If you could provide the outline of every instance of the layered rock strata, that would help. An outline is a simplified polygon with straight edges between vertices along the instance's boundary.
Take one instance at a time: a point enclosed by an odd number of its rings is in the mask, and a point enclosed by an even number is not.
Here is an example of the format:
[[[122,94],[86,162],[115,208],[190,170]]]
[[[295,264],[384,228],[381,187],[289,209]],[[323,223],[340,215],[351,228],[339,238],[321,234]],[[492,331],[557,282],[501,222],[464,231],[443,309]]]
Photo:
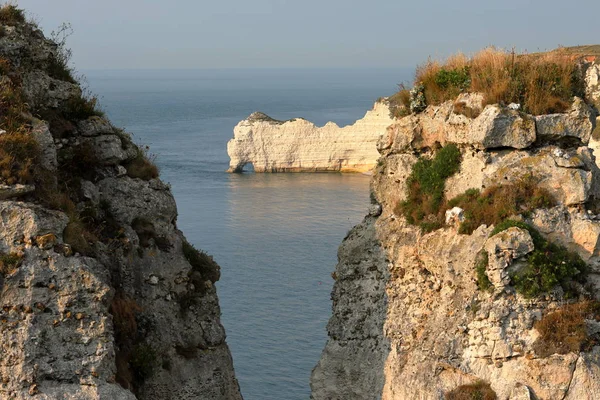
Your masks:
[[[0,56],[2,60],[2,113],[10,112],[10,102],[22,93],[26,105],[17,116],[28,121],[14,133],[2,133],[26,142],[31,136],[37,142],[40,152],[34,167],[35,181],[29,185],[2,183],[0,191],[0,399],[241,399],[223,329],[214,281],[218,278],[218,266],[204,254],[205,262],[212,269],[199,272],[189,264],[194,254],[177,225],[177,208],[169,186],[152,174],[133,173],[131,167],[136,161],[151,170],[151,166],[127,135],[93,110],[93,101],[82,96],[81,89],[60,62],[61,49],[32,24],[17,20],[3,23],[0,41]],[[4,169],[2,180],[12,171]],[[5,93],[18,93],[9,98]]]
[[[252,164],[255,172],[314,172],[325,171],[364,172],[372,170],[379,157],[376,148],[376,143],[393,121],[387,103],[383,100],[374,104],[373,109],[367,112],[363,118],[358,120],[352,125],[341,127],[330,121],[321,128],[302,118],[285,121],[277,121],[260,112],[252,113],[247,119],[240,122],[234,129],[234,137],[228,142],[227,149],[230,159],[230,166],[228,172],[241,172],[246,164]]]
[[[371,186],[374,211],[350,233],[341,246],[332,295],[333,314],[328,325],[329,340],[311,379],[312,399],[399,399],[441,400],[450,390],[480,381],[487,381],[500,399],[569,399],[595,399],[600,397],[600,346],[594,345],[584,350],[545,354],[534,345],[541,335],[534,324],[544,316],[575,300],[565,297],[560,287],[535,298],[527,298],[517,292],[510,272],[518,269],[535,246],[528,231],[514,227],[492,236],[493,226],[481,225],[470,234],[459,234],[458,229],[462,209],[448,212],[448,225],[426,234],[396,211],[398,202],[406,200],[406,182],[419,156],[428,158],[440,145],[457,144],[462,156],[459,172],[446,181],[445,197],[450,199],[470,189],[482,189],[532,178],[553,196],[557,203],[549,208],[540,208],[518,218],[536,229],[547,239],[579,254],[590,270],[578,295],[600,300],[600,217],[597,206],[600,199],[600,172],[594,152],[597,129],[597,97],[598,65],[592,63],[587,70],[588,91],[585,99],[574,99],[572,108],[566,113],[536,117],[496,105],[483,106],[478,94],[462,95],[460,100],[479,110],[479,117],[470,118],[455,111],[455,101],[429,107],[422,113],[405,117],[393,124],[377,145],[381,155]],[[475,266],[483,249],[490,255],[484,274],[492,285],[490,292],[478,288]],[[586,320],[587,334],[594,336],[598,331],[597,321]]]

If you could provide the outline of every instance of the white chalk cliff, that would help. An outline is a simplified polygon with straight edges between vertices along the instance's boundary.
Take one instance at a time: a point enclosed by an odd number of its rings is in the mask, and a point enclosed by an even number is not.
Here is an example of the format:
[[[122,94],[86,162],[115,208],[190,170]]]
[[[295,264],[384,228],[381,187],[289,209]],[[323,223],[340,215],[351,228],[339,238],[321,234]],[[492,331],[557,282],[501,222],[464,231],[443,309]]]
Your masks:
[[[234,137],[229,141],[227,148],[230,159],[230,167],[228,172],[241,172],[245,165],[252,164],[256,172],[313,172],[324,171],[365,172],[374,168],[379,157],[376,145],[380,137],[386,134],[386,130],[394,121],[390,116],[389,108],[386,102],[375,102],[374,107],[352,125],[341,127],[331,121],[320,127],[304,119],[299,118],[286,121],[277,121],[260,112],[253,113],[246,119],[238,123],[234,130]]]

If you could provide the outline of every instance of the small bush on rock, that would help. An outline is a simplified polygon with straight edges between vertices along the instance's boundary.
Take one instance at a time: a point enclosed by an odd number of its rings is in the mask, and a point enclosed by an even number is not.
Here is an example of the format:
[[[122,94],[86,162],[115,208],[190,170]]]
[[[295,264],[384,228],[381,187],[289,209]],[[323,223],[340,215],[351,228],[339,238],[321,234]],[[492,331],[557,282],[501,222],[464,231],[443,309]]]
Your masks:
[[[585,301],[566,305],[543,316],[543,318],[535,323],[534,327],[540,333],[540,337],[534,342],[533,347],[536,354],[541,357],[547,357],[553,354],[566,354],[570,352],[589,351],[593,346],[598,344],[598,335],[589,336],[586,326],[586,320],[600,320],[600,303],[593,301]]]
[[[14,272],[21,264],[23,256],[15,253],[0,253],[0,275],[5,276],[10,274]]]
[[[496,400],[497,396],[495,392],[490,387],[489,383],[483,381],[479,381],[473,384],[462,385],[445,394],[445,400]]]
[[[444,187],[446,179],[456,173],[460,166],[461,156],[460,151],[456,145],[450,144],[438,150],[433,159],[422,157],[413,166],[411,174],[407,180],[407,200],[398,203],[395,212],[404,215],[408,222],[414,225],[418,225],[427,232],[440,228],[443,224]]]
[[[411,99],[410,92],[402,85],[400,85],[400,90],[396,93],[388,98],[389,105],[390,111],[390,117],[398,119],[410,114],[410,105]]]
[[[220,279],[220,267],[214,260],[214,259],[203,251],[199,251],[191,244],[184,239],[182,245],[183,254],[192,267],[192,270],[200,273],[203,279],[208,280],[214,283]]]
[[[138,178],[144,180],[149,180],[158,178],[159,174],[159,170],[157,166],[150,160],[147,154],[147,148],[145,148],[145,151],[140,149],[136,157],[132,160],[126,164],[127,173],[129,177],[134,178]]]
[[[583,281],[588,268],[585,262],[575,253],[569,251],[564,247],[546,240],[535,228],[521,221],[506,220],[496,226],[492,232],[492,236],[511,227],[516,227],[527,230],[531,235],[534,245],[534,251],[526,256],[526,266],[511,275],[511,280],[517,292],[529,298],[535,297],[542,293],[549,291],[560,285],[568,295],[571,291],[570,284],[573,279]]]
[[[483,291],[487,291],[492,288],[492,284],[489,279],[486,273],[486,270],[489,263],[489,256],[486,251],[482,251],[477,255],[475,267],[477,276],[477,280],[478,288]]]
[[[139,343],[133,349],[130,361],[131,369],[138,385],[150,378],[151,378],[158,366],[157,355],[154,349],[149,345],[145,343]]]

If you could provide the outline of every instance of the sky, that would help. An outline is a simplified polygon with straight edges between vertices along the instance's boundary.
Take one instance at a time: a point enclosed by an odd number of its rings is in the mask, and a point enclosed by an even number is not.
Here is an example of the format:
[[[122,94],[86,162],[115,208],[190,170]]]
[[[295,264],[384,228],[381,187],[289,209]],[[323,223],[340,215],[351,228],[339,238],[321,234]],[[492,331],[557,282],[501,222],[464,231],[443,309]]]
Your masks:
[[[65,22],[70,22],[74,30],[67,43],[73,52],[73,61],[78,69],[186,69],[209,68],[267,68],[410,67],[426,61],[428,57],[443,58],[458,51],[469,54],[489,45],[532,52],[565,46],[600,43],[600,0],[581,0],[571,3],[560,0],[421,0],[414,1],[392,0],[158,0],[19,0],[18,5],[26,10],[47,34]]]

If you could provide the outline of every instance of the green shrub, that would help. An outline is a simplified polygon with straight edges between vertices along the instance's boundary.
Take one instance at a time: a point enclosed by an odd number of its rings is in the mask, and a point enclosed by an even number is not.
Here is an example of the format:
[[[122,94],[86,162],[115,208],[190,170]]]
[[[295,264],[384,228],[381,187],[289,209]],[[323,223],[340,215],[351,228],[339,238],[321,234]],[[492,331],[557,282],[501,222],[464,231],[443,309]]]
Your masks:
[[[132,352],[130,361],[129,361],[133,374],[136,379],[138,385],[152,377],[158,366],[157,355],[154,349],[149,345],[145,343],[139,343],[134,348]]]
[[[555,201],[547,190],[540,187],[532,177],[526,177],[512,184],[496,185],[488,188],[481,192],[475,189],[469,189],[464,193],[448,201],[448,208],[459,207],[464,210],[464,221],[460,224],[459,233],[471,234],[476,229],[483,224],[490,225],[495,225],[512,216],[526,214],[538,208],[548,208],[555,205]]]
[[[4,276],[8,275],[12,273],[20,266],[24,256],[13,253],[0,253],[0,275]]]
[[[203,279],[208,280],[214,283],[220,279],[220,267],[214,260],[212,256],[210,256],[203,251],[199,251],[191,244],[184,239],[182,245],[183,254],[192,267],[192,270],[200,273]]]
[[[407,200],[398,203],[394,212],[404,215],[410,224],[419,225],[426,233],[442,226],[444,221],[443,210],[445,180],[457,172],[460,166],[461,156],[460,151],[456,145],[450,144],[438,150],[433,159],[421,157],[414,165],[410,175],[407,180]]]
[[[571,293],[570,282],[574,279],[583,281],[588,270],[586,263],[574,252],[570,252],[564,247],[546,240],[535,228],[521,221],[506,220],[496,226],[490,235],[492,236],[511,227],[516,227],[527,230],[531,235],[534,245],[534,251],[526,256],[526,265],[520,270],[511,274],[511,281],[517,292],[528,298],[535,297],[542,293],[547,292],[560,285],[567,294]]]
[[[490,387],[489,383],[483,381],[479,381],[473,384],[462,385],[445,394],[445,400],[496,400],[497,396],[495,392]]]
[[[0,23],[14,25],[20,23],[25,23],[25,15],[24,10],[17,8],[17,6],[10,4],[5,4],[0,7]]]
[[[489,279],[486,273],[486,270],[489,263],[489,256],[486,251],[482,251],[477,255],[475,267],[477,276],[477,280],[478,288],[483,291],[488,291],[492,288],[492,284]]]

